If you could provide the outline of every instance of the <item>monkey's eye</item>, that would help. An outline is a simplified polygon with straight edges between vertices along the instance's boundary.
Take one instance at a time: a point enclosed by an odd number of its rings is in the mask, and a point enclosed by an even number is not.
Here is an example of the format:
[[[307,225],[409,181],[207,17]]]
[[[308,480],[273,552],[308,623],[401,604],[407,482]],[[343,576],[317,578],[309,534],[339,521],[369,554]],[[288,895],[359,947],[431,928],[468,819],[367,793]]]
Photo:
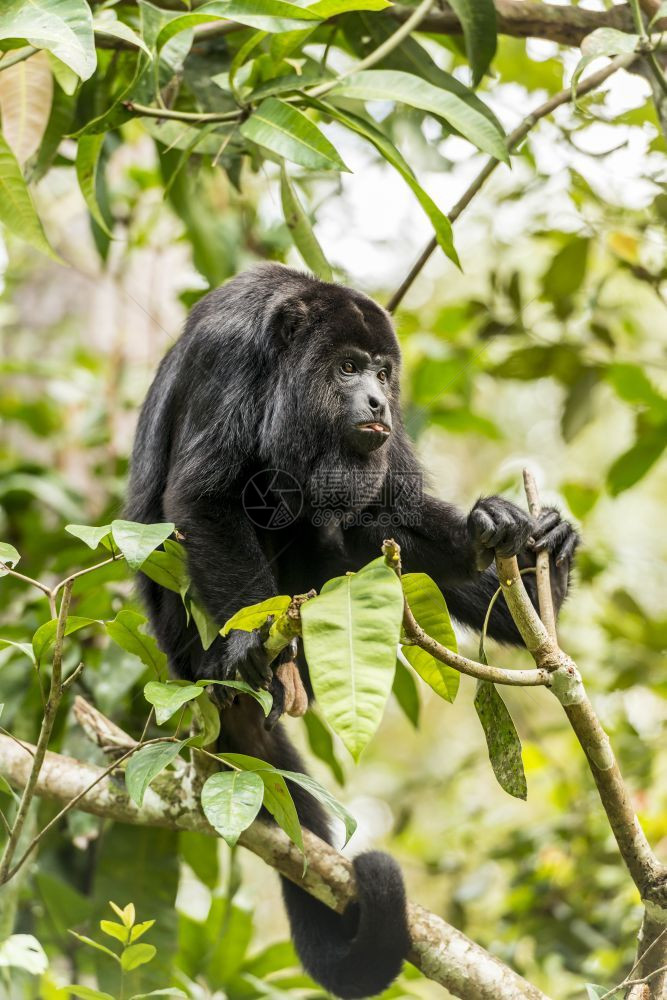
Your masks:
[[[378,372],[377,376],[378,380],[382,383],[386,383],[386,382],[388,378],[388,372],[383,369]]]
[[[349,375],[356,373],[357,369],[354,363],[349,360],[345,360],[341,365],[341,370],[344,374]]]

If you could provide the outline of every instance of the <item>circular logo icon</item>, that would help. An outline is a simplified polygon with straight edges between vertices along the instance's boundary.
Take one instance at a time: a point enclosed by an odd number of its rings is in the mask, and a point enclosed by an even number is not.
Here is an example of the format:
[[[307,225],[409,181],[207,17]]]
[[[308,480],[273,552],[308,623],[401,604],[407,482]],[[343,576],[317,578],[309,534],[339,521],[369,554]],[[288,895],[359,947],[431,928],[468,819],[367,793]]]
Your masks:
[[[290,474],[282,470],[271,469],[258,472],[246,482],[242,495],[242,504],[247,515],[254,524],[264,529],[275,530],[287,527],[295,521],[301,512],[303,504],[302,490],[297,480]]]

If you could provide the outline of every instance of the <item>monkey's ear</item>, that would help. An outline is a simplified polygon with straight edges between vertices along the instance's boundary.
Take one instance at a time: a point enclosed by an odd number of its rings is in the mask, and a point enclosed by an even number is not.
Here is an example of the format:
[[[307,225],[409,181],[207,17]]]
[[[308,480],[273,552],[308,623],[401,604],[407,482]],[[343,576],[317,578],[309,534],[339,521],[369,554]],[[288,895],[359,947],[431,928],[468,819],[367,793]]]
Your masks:
[[[287,346],[291,345],[299,334],[305,329],[309,315],[308,304],[300,297],[294,297],[285,301],[278,307],[274,316],[273,327],[277,339]]]

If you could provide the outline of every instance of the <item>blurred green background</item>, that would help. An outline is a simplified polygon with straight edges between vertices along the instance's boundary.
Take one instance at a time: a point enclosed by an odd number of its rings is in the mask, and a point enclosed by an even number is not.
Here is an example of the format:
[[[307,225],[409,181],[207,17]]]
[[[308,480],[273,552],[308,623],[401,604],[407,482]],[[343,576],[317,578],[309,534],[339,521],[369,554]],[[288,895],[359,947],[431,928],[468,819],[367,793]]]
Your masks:
[[[468,506],[480,495],[500,491],[522,503],[521,469],[534,470],[545,502],[554,502],[581,527],[584,543],[561,625],[562,644],[577,662],[616,751],[648,838],[667,861],[667,685],[663,660],[667,639],[667,462],[667,356],[665,328],[666,149],[644,79],[623,73],[607,91],[539,125],[509,169],[502,167],[455,228],[462,273],[437,251],[395,316],[404,354],[403,391],[406,420],[436,494]],[[69,267],[59,265],[7,234],[2,255],[0,314],[3,344],[0,465],[0,536],[21,551],[24,572],[53,580],[95,558],[63,529],[66,523],[104,524],[121,512],[132,436],[139,407],[161,355],[178,335],[189,305],[210,288],[262,258],[302,265],[282,218],[276,165],[244,162],[240,192],[224,168],[194,154],[169,175],[166,152],[139,121],[129,121],[106,146],[104,210],[113,227],[112,242],[91,221],[74,175],[72,139],[62,142],[58,159],[36,188],[35,200],[49,238]],[[319,777],[360,821],[350,850],[382,845],[400,859],[412,898],[435,910],[556,998],[582,997],[584,981],[616,983],[631,964],[642,907],[621,862],[579,747],[556,701],[539,689],[503,692],[523,742],[529,800],[512,800],[495,782],[472,701],[474,686],[464,677],[456,704],[449,706],[421,686],[418,729],[392,700],[379,733],[357,769],[337,746],[344,788],[308,745],[301,720],[286,723]],[[41,978],[14,971],[5,996],[55,998],[64,984],[98,972],[100,988],[111,988],[104,960],[80,947],[66,928],[90,934],[111,900],[135,903],[139,919],[157,918],[150,940],[160,947],[145,988],[179,981],[193,998],[320,995],[294,963],[287,937],[276,877],[251,856],[198,836],[123,827],[75,812],[49,838],[17,888],[14,930],[35,934],[48,953],[51,968]],[[369,149],[333,124],[325,127],[353,171],[341,178],[312,173],[298,182],[316,217],[315,230],[338,279],[386,301],[431,234],[411,196]],[[507,127],[568,78],[577,59],[552,44],[503,38],[483,95]],[[377,111],[439,205],[451,206],[480,165],[460,138],[433,133],[433,121],[404,108]],[[100,636],[87,635],[67,645],[67,667],[86,659],[78,690],[130,732],[141,731],[146,669]],[[0,650],[2,725],[21,738],[34,739],[40,708],[38,687],[25,658],[10,647]],[[131,581],[117,565],[80,583],[74,614],[103,619],[134,600]],[[49,615],[44,599],[7,577],[1,581],[2,637],[25,642]],[[54,745],[79,759],[102,759],[64,711]],[[390,995],[442,996],[442,990],[409,970]],[[490,645],[489,658],[500,665],[530,666],[527,654]],[[464,65],[461,50],[426,39],[449,69]],[[463,650],[475,656],[476,638],[462,635]],[[42,803],[41,821],[54,811]]]

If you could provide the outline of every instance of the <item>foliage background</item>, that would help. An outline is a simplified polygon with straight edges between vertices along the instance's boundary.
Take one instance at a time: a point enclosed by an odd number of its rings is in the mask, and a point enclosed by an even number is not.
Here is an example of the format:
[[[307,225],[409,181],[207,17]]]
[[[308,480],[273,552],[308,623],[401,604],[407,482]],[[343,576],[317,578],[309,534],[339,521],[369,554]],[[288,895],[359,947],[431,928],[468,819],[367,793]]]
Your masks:
[[[667,700],[663,663],[667,639],[665,534],[667,381],[662,282],[665,266],[665,149],[645,79],[621,73],[608,90],[538,126],[509,170],[503,166],[455,229],[462,274],[438,251],[396,315],[405,358],[403,381],[407,421],[436,492],[467,506],[480,494],[503,491],[520,500],[520,470],[527,462],[539,475],[542,492],[580,522],[584,538],[573,594],[562,616],[562,641],[581,666],[651,842],[667,858],[667,766],[664,755]],[[62,533],[65,522],[104,523],[120,513],[136,412],[160,357],[178,333],[190,302],[256,260],[271,258],[302,266],[282,218],[277,165],[243,158],[240,193],[226,171],[193,153],[171,174],[169,156],[137,119],[114,131],[105,147],[104,190],[97,193],[115,237],[111,242],[91,220],[75,178],[75,141],[65,138],[54,166],[34,187],[35,200],[49,240],[69,266],[61,266],[6,233],[0,303],[3,355],[0,536],[18,547],[30,575],[63,574],[87,559],[82,544]],[[346,781],[337,792],[361,823],[351,849],[382,844],[401,860],[412,897],[424,902],[557,998],[582,996],[584,980],[614,983],[631,962],[641,907],[622,867],[575,738],[544,691],[517,690],[506,697],[522,739],[529,801],[511,800],[495,783],[472,702],[473,686],[464,678],[454,707],[421,690],[421,723],[416,730],[394,702],[359,769],[338,750]],[[106,966],[78,947],[66,928],[90,933],[110,900],[135,903],[140,919],[157,918],[150,939],[160,950],[146,987],[186,981],[192,997],[279,995],[279,989],[318,993],[295,969],[288,945],[262,951],[287,935],[276,882],[257,861],[199,837],[115,826],[75,812],[48,842],[21,882],[15,929],[37,935],[52,961],[43,978],[14,973],[6,997],[56,997],[56,988],[97,971],[101,987],[110,989]],[[322,124],[353,173],[305,175],[299,190],[336,277],[386,301],[430,234],[428,222],[386,163],[339,125]],[[419,112],[380,103],[372,106],[442,210],[453,204],[480,164],[471,147]],[[506,127],[568,80],[578,56],[551,43],[501,38],[493,70],[480,91]],[[85,657],[82,692],[131,732],[142,726],[143,665],[94,635],[68,647],[69,665]],[[0,649],[3,726],[31,740],[39,714],[38,690],[24,659]],[[11,579],[2,580],[2,636],[24,641],[49,614],[44,601]],[[116,566],[82,584],[76,614],[108,618],[133,599],[131,584]],[[442,36],[422,40],[441,65],[470,80],[460,45]],[[84,759],[96,755],[77,727],[61,721],[58,748]],[[408,973],[393,995],[441,996],[442,990]],[[493,649],[494,662],[528,667],[522,653]],[[220,68],[240,44],[235,38],[214,51]],[[313,762],[314,773],[335,790],[335,779],[322,762]],[[306,746],[302,723],[288,721],[297,741]]]

